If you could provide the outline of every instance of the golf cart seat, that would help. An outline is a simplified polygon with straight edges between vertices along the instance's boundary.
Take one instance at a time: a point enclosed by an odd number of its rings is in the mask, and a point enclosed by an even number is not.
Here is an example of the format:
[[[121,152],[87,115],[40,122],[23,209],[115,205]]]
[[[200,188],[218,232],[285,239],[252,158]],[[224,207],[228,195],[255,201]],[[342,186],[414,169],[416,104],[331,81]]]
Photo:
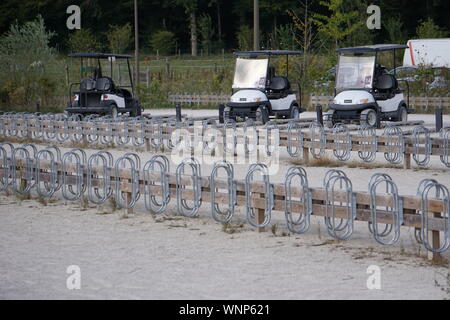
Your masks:
[[[278,99],[282,98],[286,96],[288,90],[290,90],[291,86],[289,80],[285,77],[280,76],[276,76],[271,79],[268,92],[267,95],[269,99]]]
[[[98,78],[96,82],[95,89],[98,91],[104,91],[102,92],[109,91],[113,91],[114,89],[114,84],[112,79],[108,77],[101,77],[103,78]]]
[[[395,92],[397,87],[397,80],[390,74],[382,74],[382,75],[378,77],[375,86],[374,90],[373,95],[376,100],[387,100],[392,98],[395,96]]]
[[[91,78],[84,78],[80,83],[80,92],[90,91],[94,90],[96,86],[96,81]]]

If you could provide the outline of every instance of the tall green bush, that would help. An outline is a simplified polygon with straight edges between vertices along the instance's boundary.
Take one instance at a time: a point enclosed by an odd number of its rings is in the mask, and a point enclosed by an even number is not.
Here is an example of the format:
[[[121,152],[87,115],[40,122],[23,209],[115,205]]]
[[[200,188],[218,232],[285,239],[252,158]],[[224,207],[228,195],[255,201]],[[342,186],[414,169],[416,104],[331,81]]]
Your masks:
[[[111,25],[106,35],[109,44],[109,48],[112,53],[116,53],[121,54],[125,52],[128,48],[133,40],[132,33],[132,28],[130,22],[125,25],[121,26],[117,26]]]
[[[175,47],[176,43],[176,39],[174,33],[169,31],[165,31],[163,30],[155,33],[151,36],[150,41],[150,45],[152,49],[155,53],[158,49],[160,55],[168,55],[174,52]]]

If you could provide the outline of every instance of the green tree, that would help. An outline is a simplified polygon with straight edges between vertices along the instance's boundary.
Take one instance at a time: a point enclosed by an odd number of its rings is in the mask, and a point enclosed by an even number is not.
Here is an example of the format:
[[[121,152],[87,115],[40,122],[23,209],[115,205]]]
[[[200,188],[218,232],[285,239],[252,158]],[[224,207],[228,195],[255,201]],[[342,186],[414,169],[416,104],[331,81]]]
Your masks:
[[[421,39],[430,38],[442,38],[446,36],[447,32],[439,27],[434,21],[432,18],[428,18],[420,23],[418,27],[416,28],[416,32],[417,38]]]
[[[184,9],[189,18],[190,27],[191,43],[191,52],[192,56],[197,56],[198,54],[198,46],[197,23],[197,16],[198,4],[198,0],[175,0],[177,4],[183,6]]]
[[[132,28],[130,22],[122,26],[117,26],[111,25],[107,33],[107,37],[109,45],[109,49],[114,53],[118,53],[120,54],[125,52],[128,48],[133,40],[132,32]]]
[[[174,33],[169,31],[166,31],[162,30],[164,31],[159,31],[155,33],[151,36],[150,43],[151,48],[156,52],[158,49],[158,52],[162,55],[167,55],[171,54],[174,50],[176,43],[176,39]]]
[[[343,0],[328,0],[326,1],[320,1],[320,5],[324,6],[330,13],[329,15],[325,15],[317,13],[313,14],[313,20],[317,27],[320,33],[329,38],[332,42],[332,48],[335,49],[339,46],[339,42],[349,36],[365,23],[357,19],[359,16],[358,11],[354,10],[346,12],[343,11]]]
[[[98,40],[88,28],[81,28],[83,29],[77,30],[70,35],[67,41],[67,45],[70,51],[74,53],[75,52],[94,52],[101,51],[102,47]]]
[[[241,26],[240,26],[239,30],[236,34],[238,45],[239,50],[243,51],[247,51],[252,49],[253,45],[253,30],[249,27],[247,25],[243,25]]]
[[[212,24],[212,20],[210,15],[202,15],[199,19],[199,31],[201,38],[201,44],[202,48],[208,56],[211,52],[212,44],[214,34],[214,30]]]
[[[386,19],[384,25],[389,37],[389,42],[399,44],[406,43],[407,39],[407,35],[403,28],[403,22],[401,18],[401,16],[394,16]]]
[[[0,85],[4,102],[10,107],[14,107],[16,111],[21,106],[29,106],[37,102],[46,103],[51,95],[55,94],[57,81],[48,74],[48,70],[49,66],[55,63],[55,50],[49,46],[50,39],[56,34],[46,31],[43,18],[39,15],[35,20],[19,25],[17,22],[11,25],[9,31],[4,34],[0,39]]]

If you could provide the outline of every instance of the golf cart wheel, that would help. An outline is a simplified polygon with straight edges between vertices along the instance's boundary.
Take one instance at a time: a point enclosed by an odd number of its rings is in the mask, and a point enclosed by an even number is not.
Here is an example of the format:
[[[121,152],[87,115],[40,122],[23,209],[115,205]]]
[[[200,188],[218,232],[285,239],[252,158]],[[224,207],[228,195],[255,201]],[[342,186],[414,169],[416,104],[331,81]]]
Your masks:
[[[300,108],[299,110],[298,106],[293,106],[291,109],[290,115],[290,119],[299,119],[300,117]]]
[[[138,117],[142,115],[142,112],[140,106],[137,106],[139,107],[135,108],[129,113],[130,117]]]
[[[113,105],[112,104],[108,115],[112,117],[114,119],[116,119],[118,116],[118,111],[117,106]]]
[[[256,121],[261,122],[264,124],[269,121],[269,115],[266,107],[264,106],[260,106],[256,111]]]
[[[398,121],[403,122],[407,122],[408,120],[408,113],[406,107],[402,106],[401,108],[400,106],[399,113],[397,120]]]
[[[375,110],[371,109],[366,109],[362,111],[360,115],[360,125],[363,126],[375,127],[377,123],[377,114]]]
[[[224,121],[226,121],[232,119],[230,120],[235,120],[236,122],[236,117],[234,117],[230,116],[231,112],[232,111],[230,107],[226,107],[224,108],[223,117]]]

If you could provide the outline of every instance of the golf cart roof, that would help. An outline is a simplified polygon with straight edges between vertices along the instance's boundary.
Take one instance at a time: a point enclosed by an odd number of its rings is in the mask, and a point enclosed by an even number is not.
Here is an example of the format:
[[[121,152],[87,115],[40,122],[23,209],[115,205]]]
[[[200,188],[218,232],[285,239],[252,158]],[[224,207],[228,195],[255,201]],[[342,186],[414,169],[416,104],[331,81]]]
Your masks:
[[[241,56],[266,56],[285,55],[300,55],[301,53],[300,51],[280,50],[263,50],[259,51],[252,51],[238,52],[234,52],[234,55]]]
[[[111,57],[113,57],[117,59],[130,59],[133,57],[129,55],[120,54],[104,53],[75,53],[73,54],[69,54],[68,56],[72,58],[90,58],[103,59],[107,59]]]
[[[377,44],[379,45],[361,46],[356,47],[340,48],[336,50],[336,51],[340,53],[366,53],[377,52],[393,50],[402,49],[407,49],[408,47],[407,45],[391,44]]]

